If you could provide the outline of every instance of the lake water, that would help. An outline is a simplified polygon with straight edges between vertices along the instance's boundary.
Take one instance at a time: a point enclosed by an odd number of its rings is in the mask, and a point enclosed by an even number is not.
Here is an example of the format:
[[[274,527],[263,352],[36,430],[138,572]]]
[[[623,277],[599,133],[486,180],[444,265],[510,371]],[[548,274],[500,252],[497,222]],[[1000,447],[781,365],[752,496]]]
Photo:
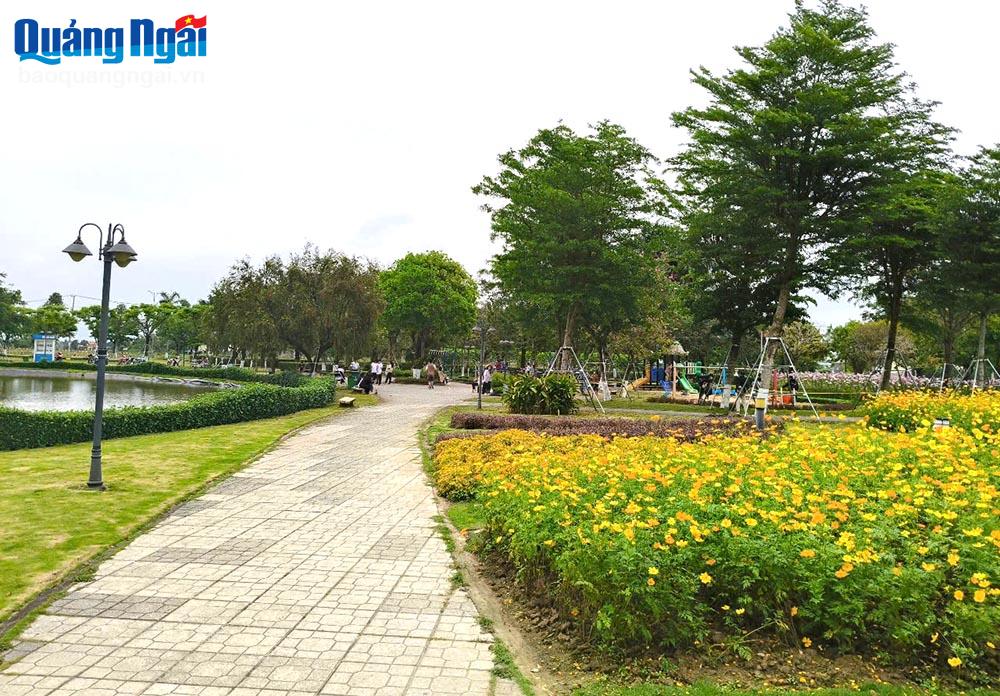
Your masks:
[[[49,410],[63,411],[74,410],[93,410],[96,393],[96,379],[50,375],[28,376],[0,375],[0,406],[32,411]],[[122,380],[108,378],[106,382],[105,397],[105,407],[126,406],[151,406],[180,402],[215,389],[214,387],[184,385],[175,383]]]

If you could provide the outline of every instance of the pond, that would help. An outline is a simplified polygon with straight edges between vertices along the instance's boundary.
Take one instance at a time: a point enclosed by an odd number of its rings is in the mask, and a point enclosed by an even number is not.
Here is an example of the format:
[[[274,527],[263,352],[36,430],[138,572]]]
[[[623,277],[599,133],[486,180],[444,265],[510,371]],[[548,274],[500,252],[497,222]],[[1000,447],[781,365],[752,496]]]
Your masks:
[[[28,376],[4,374],[0,373],[0,406],[31,411],[52,410],[60,411],[77,410],[93,410],[96,392],[96,381],[94,377],[82,377],[62,375],[34,375]],[[105,407],[126,406],[152,406],[180,402],[217,388],[212,386],[125,379],[115,375],[106,379]]]

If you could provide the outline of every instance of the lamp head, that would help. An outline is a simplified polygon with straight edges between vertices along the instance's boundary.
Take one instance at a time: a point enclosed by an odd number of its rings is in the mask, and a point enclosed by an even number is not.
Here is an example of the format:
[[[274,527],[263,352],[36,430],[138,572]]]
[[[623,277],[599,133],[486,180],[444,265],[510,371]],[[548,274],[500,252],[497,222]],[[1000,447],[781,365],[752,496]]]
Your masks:
[[[68,254],[74,262],[78,262],[82,260],[86,257],[92,255],[90,251],[82,241],[81,237],[78,233],[78,236],[74,242],[66,247],[63,252]]]
[[[125,240],[123,232],[120,241],[108,249],[105,253],[111,256],[117,265],[121,267],[125,267],[137,259],[137,255],[135,251]]]

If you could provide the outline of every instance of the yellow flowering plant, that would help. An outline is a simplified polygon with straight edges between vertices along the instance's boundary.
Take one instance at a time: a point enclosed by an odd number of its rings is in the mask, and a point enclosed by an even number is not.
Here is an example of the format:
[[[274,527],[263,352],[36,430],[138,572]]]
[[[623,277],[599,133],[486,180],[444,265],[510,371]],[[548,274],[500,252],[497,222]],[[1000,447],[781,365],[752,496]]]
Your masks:
[[[948,420],[950,427],[956,427],[980,436],[984,434],[1000,432],[1000,392],[993,390],[981,390],[969,393],[955,390],[937,391],[911,391],[884,391],[863,405],[861,411],[871,426],[887,430],[912,432],[924,428],[933,427],[936,420]]]
[[[606,439],[594,436],[548,436],[517,431],[440,442],[437,454],[437,484],[479,499],[485,508],[487,545],[508,557],[532,586],[543,587],[564,611],[608,647],[677,646],[704,639],[711,629],[748,630],[762,626],[795,627],[795,634],[843,650],[875,650],[909,662],[959,656],[965,670],[996,668],[996,654],[987,645],[1000,634],[1000,498],[1000,439],[990,430],[980,436],[958,429],[892,433],[860,425],[795,429],[769,438],[709,436],[697,443],[650,437]]]

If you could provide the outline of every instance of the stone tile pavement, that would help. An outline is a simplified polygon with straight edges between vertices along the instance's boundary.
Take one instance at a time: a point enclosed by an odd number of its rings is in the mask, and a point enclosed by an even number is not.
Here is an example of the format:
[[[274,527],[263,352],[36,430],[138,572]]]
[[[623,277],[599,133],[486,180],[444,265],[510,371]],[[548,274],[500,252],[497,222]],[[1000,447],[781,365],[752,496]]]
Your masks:
[[[77,585],[29,626],[5,659],[13,661],[0,675],[1,696],[279,696],[334,695],[348,696],[517,693],[509,682],[492,679],[491,636],[480,628],[475,608],[464,589],[452,587],[452,560],[434,528],[435,502],[421,469],[415,431],[438,408],[469,396],[459,385],[431,390],[416,386],[382,386],[383,403],[311,427],[289,439],[251,466],[181,508],[99,567],[94,581]]]

